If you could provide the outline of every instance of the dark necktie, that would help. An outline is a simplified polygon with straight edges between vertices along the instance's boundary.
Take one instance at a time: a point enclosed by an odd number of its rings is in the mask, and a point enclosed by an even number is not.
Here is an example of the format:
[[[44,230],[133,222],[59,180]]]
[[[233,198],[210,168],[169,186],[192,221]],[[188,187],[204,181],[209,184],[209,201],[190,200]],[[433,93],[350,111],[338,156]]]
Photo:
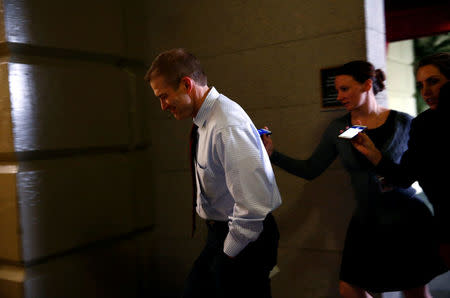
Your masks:
[[[196,208],[197,188],[196,181],[195,164],[197,148],[198,138],[197,129],[198,131],[198,126],[194,124],[193,124],[191,129],[190,136],[190,164],[192,180],[192,230],[191,234],[193,238],[196,227]]]

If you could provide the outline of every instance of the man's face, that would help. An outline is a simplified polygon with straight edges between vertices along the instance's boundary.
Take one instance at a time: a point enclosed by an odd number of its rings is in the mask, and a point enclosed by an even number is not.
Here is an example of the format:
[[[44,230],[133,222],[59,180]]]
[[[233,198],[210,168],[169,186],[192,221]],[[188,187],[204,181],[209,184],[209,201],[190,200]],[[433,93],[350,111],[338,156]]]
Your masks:
[[[164,112],[167,110],[171,112],[174,117],[178,120],[187,119],[185,118],[193,117],[194,111],[194,102],[187,92],[187,89],[182,80],[180,83],[177,90],[167,84],[165,78],[161,76],[157,76],[150,81],[150,84],[153,90],[156,97],[160,100],[161,108]]]

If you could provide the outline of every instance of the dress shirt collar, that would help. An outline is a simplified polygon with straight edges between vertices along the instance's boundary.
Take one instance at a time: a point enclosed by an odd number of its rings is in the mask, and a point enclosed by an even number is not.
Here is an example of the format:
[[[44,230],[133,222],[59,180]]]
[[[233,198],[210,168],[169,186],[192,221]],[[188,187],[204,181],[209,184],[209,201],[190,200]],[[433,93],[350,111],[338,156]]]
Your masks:
[[[220,95],[218,91],[213,87],[212,86],[208,93],[197,114],[193,119],[194,124],[198,126],[198,127],[202,127],[205,123],[207,119],[208,119],[212,108],[216,100],[219,96]]]

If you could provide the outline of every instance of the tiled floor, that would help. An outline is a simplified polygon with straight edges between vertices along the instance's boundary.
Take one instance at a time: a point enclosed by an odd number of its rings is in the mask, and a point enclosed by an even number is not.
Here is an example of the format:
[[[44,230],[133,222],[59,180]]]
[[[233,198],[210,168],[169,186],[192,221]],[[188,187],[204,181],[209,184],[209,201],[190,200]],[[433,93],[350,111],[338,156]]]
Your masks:
[[[450,298],[450,271],[448,271],[448,272],[437,277],[430,282],[429,287],[430,285],[430,290],[433,298]],[[403,295],[399,292],[390,292],[392,293],[387,293],[383,294],[382,298],[403,298]]]

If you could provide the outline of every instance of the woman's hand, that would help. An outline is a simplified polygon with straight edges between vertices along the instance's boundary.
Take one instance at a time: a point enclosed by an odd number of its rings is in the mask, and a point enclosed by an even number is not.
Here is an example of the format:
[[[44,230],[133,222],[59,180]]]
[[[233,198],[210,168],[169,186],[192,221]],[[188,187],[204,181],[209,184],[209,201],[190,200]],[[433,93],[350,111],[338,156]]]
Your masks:
[[[372,141],[365,133],[362,132],[352,139],[351,140],[352,145],[368,159],[372,164],[377,165],[381,161],[382,155],[380,151],[376,148],[374,143]]]
[[[263,134],[261,137],[266,150],[270,158],[271,154],[272,155],[274,148],[272,140],[270,136],[271,135]],[[270,129],[266,126],[265,125],[264,129],[268,130]]]

